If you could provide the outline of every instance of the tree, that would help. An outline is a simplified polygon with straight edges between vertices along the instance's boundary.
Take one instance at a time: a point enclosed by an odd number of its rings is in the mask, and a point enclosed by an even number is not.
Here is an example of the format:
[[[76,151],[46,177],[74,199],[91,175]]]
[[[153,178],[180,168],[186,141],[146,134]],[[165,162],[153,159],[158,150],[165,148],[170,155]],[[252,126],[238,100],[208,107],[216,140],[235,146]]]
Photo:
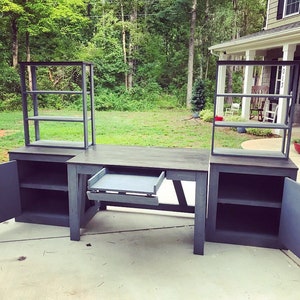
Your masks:
[[[164,93],[174,94],[182,105],[188,105],[193,78],[203,78],[212,87],[215,75],[215,63],[218,58],[210,54],[208,49],[211,45],[259,30],[263,27],[266,0],[207,0],[203,1],[189,0],[134,0],[130,1],[118,0],[113,1],[103,0],[0,0],[0,28],[1,68],[5,74],[11,74],[11,69],[17,76],[17,67],[18,61],[26,60],[47,61],[89,60],[95,63],[95,85],[99,94],[103,86],[119,96],[129,87],[128,95],[132,99],[141,99]],[[0,90],[1,96],[10,93],[8,89],[17,90],[10,84],[3,84]]]

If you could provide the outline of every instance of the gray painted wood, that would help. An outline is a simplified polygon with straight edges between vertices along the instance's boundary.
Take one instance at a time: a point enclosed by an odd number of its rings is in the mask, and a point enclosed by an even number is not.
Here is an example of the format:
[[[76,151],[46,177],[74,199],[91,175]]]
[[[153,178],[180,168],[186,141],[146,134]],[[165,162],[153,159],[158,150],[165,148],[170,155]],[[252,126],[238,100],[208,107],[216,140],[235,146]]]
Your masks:
[[[19,182],[18,178],[17,165],[16,161],[11,161],[13,162],[4,163],[0,165],[0,202],[1,206],[0,213],[0,222],[13,218],[21,214],[21,209],[19,189]]]
[[[91,147],[75,157],[69,160],[68,163],[79,165],[83,164],[94,165],[117,166],[128,167],[135,168],[133,167],[156,169],[172,171],[170,170],[203,171],[208,172],[209,160],[209,151],[205,150],[185,148],[183,149],[174,148],[152,147],[125,146],[109,145],[97,145]]]
[[[285,182],[283,197],[281,215],[281,220],[279,234],[280,239],[284,245],[296,255],[300,258],[300,184],[286,177]]]
[[[278,236],[280,220],[280,214],[284,182],[285,176],[296,180],[297,172],[297,167],[289,160],[279,160],[272,158],[247,158],[212,156],[210,163],[210,169],[208,209],[208,217],[206,223],[206,240],[214,242],[221,242],[237,244],[278,248],[282,248],[282,244]]]
[[[194,249],[194,253],[203,255],[204,251],[206,202],[208,169],[209,163],[209,151],[204,150],[150,147],[122,146],[102,145],[98,145],[92,147],[73,158],[68,161],[68,182],[69,196],[70,218],[70,236],[71,240],[80,240],[80,209],[83,198],[79,196],[79,189],[78,185],[79,178],[85,174],[93,174],[105,167],[113,167],[123,171],[133,169],[136,171],[147,172],[155,170],[160,170],[165,172],[168,179],[179,181],[185,180],[196,181],[195,210]],[[194,212],[189,206],[181,205],[184,201],[178,204],[176,209],[170,205],[159,204],[157,208],[168,209],[173,211]],[[122,206],[135,207],[151,208],[151,205],[133,206],[129,203],[126,203]],[[104,206],[111,204],[108,202],[104,202]],[[177,190],[179,198],[181,193]],[[176,184],[178,189],[178,181]]]
[[[102,201],[108,201],[118,203],[122,203],[146,205],[153,205],[158,206],[158,197],[156,196],[151,196],[137,195],[127,194],[111,193],[101,192],[97,193],[88,191],[87,194],[89,200]]]
[[[106,168],[104,168],[96,174],[90,179],[88,181],[88,189],[91,191],[113,191],[127,193],[138,193],[145,194],[149,195],[156,194],[165,176],[165,172],[158,172],[157,176],[153,176],[149,175],[145,172],[127,173],[121,173],[111,171]]]
[[[76,149],[48,148],[27,146],[16,149],[9,152],[10,160],[16,160],[18,166],[19,174],[17,182],[21,186],[20,195],[20,200],[23,208],[19,216],[14,215],[17,222],[22,222],[63,226],[69,226],[69,209],[67,171],[67,166],[66,161],[76,155],[82,152],[82,150]],[[86,200],[85,192],[80,195],[83,197],[83,209],[80,210],[81,216],[81,226],[84,226],[98,210],[98,204],[92,201]],[[86,187],[87,181],[84,177],[80,185]]]

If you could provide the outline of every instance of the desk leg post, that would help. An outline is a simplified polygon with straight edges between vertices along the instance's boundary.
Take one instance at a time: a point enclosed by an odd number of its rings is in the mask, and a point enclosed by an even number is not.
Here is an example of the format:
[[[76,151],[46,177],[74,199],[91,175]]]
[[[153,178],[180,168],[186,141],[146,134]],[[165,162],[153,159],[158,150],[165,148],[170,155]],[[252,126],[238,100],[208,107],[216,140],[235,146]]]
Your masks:
[[[204,255],[205,230],[205,221],[206,211],[207,189],[207,173],[196,173],[196,180],[195,203],[195,211],[194,244],[194,254]]]
[[[81,207],[79,201],[80,196],[78,190],[79,183],[77,171],[77,167],[75,165],[69,164],[68,167],[68,183],[69,205],[69,216],[70,236],[71,240],[78,241],[80,240],[80,215]]]

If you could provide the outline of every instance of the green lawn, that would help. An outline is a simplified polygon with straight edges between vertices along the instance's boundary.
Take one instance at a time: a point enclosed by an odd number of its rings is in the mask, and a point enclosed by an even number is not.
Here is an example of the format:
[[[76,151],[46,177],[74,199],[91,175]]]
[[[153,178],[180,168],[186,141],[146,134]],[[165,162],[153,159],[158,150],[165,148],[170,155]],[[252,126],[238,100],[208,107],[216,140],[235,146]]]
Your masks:
[[[195,119],[191,119],[191,113],[186,110],[158,110],[160,111],[138,112],[96,112],[96,140],[97,144],[108,144],[131,145],[171,147],[185,147],[210,149],[211,145],[212,124]],[[22,112],[0,112],[0,161],[8,161],[7,151],[24,145],[23,129]],[[62,139],[78,141],[82,141],[82,125],[75,123],[61,123],[47,122],[41,124],[41,139]],[[239,134],[231,130],[223,129],[217,135],[219,143],[218,146],[239,148],[242,142],[253,137],[246,134]],[[80,115],[80,112],[61,111],[57,112],[51,111],[46,111],[47,114],[64,115]]]

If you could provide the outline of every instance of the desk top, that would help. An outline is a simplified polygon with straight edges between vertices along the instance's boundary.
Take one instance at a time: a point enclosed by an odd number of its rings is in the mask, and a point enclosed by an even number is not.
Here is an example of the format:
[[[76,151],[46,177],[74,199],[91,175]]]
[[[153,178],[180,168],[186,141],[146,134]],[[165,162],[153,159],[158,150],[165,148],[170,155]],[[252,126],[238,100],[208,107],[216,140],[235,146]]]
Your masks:
[[[68,161],[69,164],[95,165],[99,165],[117,167],[126,167],[147,168],[169,170],[174,170],[197,171],[208,172],[209,164],[209,158],[210,154],[208,150],[185,148],[174,148],[152,147],[130,146],[108,145],[95,145],[84,151]]]

